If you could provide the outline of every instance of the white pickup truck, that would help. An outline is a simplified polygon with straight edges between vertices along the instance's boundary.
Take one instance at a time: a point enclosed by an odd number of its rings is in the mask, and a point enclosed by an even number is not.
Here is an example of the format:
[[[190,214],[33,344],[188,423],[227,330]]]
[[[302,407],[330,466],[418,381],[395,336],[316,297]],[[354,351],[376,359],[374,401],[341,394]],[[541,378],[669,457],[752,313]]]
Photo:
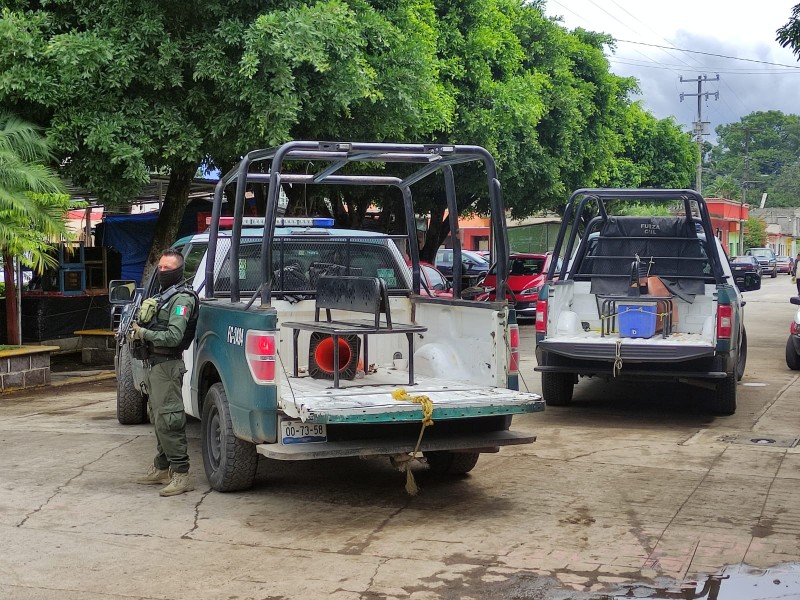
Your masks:
[[[760,281],[744,282],[741,290],[735,285],[728,259],[714,233],[704,198],[692,190],[652,190],[587,189],[575,192],[567,205],[554,253],[565,260],[559,271],[554,260],[536,309],[537,371],[542,372],[543,397],[548,405],[568,405],[579,377],[597,377],[645,382],[682,381],[709,389],[705,404],[715,414],[730,415],[736,411],[737,383],[744,374],[747,352],[741,291],[758,287]]]
[[[178,241],[201,301],[195,344],[183,354],[188,370],[183,389],[186,413],[201,419],[201,442],[206,475],[213,488],[221,492],[251,487],[259,454],[280,461],[383,454],[402,466],[412,456],[424,455],[430,469],[446,475],[470,472],[482,452],[495,452],[500,446],[533,442],[535,437],[510,431],[511,415],[544,410],[540,395],[518,392],[519,336],[514,311],[502,297],[493,303],[460,299],[459,278],[454,282],[454,298],[436,298],[422,287],[410,184],[435,171],[444,172],[448,202],[455,202],[451,165],[479,161],[486,170],[495,220],[493,233],[500,256],[509,256],[501,196],[490,154],[477,147],[341,143],[291,142],[279,148],[251,153],[217,185],[210,232]],[[284,219],[275,217],[280,181],[303,185],[334,184],[393,186],[399,188],[405,200],[408,234],[400,236],[331,228],[320,219]],[[142,365],[132,359],[124,342],[118,354],[118,415],[123,423],[142,422],[146,417],[137,383]],[[256,224],[241,215],[246,186],[269,184],[266,218]],[[227,185],[236,185],[237,207],[230,231],[221,228],[223,191]],[[404,179],[387,174],[383,168],[405,162]],[[339,174],[350,162],[361,162],[361,169]],[[271,174],[266,176],[252,166],[265,161]],[[286,163],[295,165],[302,161],[300,174],[287,170]]]

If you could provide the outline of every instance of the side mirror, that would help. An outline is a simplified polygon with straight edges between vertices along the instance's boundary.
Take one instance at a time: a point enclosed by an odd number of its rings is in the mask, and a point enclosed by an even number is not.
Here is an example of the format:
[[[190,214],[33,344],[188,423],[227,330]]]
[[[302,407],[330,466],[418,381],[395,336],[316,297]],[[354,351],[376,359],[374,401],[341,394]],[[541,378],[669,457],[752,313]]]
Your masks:
[[[790,303],[797,305],[800,305],[800,296],[794,296],[790,298]]]
[[[136,285],[134,280],[112,280],[109,284],[109,302],[113,305],[125,305],[131,303],[134,297]]]

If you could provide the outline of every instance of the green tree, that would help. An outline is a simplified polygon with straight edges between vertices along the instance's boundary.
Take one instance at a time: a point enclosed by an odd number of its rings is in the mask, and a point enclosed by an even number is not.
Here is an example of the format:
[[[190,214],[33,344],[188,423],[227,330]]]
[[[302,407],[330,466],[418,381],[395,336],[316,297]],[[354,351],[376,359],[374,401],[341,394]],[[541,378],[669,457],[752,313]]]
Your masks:
[[[612,75],[603,48],[612,41],[610,37],[581,30],[570,32],[543,15],[540,2],[509,0],[436,1],[440,21],[439,48],[444,83],[457,100],[456,118],[452,129],[433,134],[438,141],[484,145],[495,157],[501,175],[505,204],[513,217],[524,217],[546,209],[562,207],[571,190],[598,182],[616,147],[614,110],[633,87],[633,81]],[[439,244],[450,233],[440,186],[430,186],[415,193],[424,211],[430,212],[429,232],[422,255],[430,260]],[[463,212],[487,213],[488,208],[485,182],[477,172],[463,174],[458,203]]]
[[[769,206],[790,207],[800,206],[800,162],[797,162],[784,168],[769,188],[767,202]]]
[[[703,194],[707,197],[712,197],[725,198],[733,200],[737,200],[741,198],[741,182],[737,180],[732,176],[728,175],[721,175],[712,180],[708,185],[704,186]]]
[[[717,177],[729,177],[739,182],[741,186],[748,186],[748,190],[758,182],[757,188],[769,191],[785,169],[791,167],[800,155],[800,116],[791,114],[787,115],[779,111],[753,112],[742,118],[740,122],[717,126],[718,144],[711,150],[709,166],[712,174],[711,180]]]
[[[14,269],[15,259],[39,271],[57,262],[48,253],[53,247],[53,243],[68,235],[64,220],[65,213],[73,206],[56,173],[45,165],[52,159],[48,141],[35,126],[11,115],[0,113],[0,248],[4,269],[8,342],[12,344],[20,344],[20,333],[17,328],[17,313],[15,275]]]
[[[251,148],[276,145],[302,133],[351,135],[345,124],[360,124],[355,132],[376,140],[446,126],[453,106],[436,82],[435,32],[431,5],[421,0],[400,1],[384,12],[361,0],[330,0],[313,3],[290,2],[269,6],[247,0],[179,3],[117,0],[54,0],[48,3],[19,0],[3,8],[0,31],[0,101],[49,126],[49,130],[69,176],[107,201],[124,201],[135,194],[154,169],[169,172],[169,182],[149,261],[152,265],[160,249],[172,241],[187,201],[190,182],[201,162],[225,169]],[[328,127],[304,127],[303,123],[327,123]],[[375,118],[364,118],[371,107]]]
[[[638,102],[627,104],[620,102],[619,115],[616,122],[616,130],[618,137],[618,144],[616,154],[608,163],[607,171],[600,183],[605,186],[614,187],[640,187],[685,188],[690,186],[697,162],[697,151],[688,133],[682,131],[672,118],[659,120],[644,110]]]
[[[749,216],[745,224],[744,241],[745,248],[750,249],[748,248],[765,247],[767,239],[766,228],[766,222],[761,218],[753,216]]]
[[[800,56],[800,4],[796,4],[792,9],[790,18],[788,22],[777,30],[777,35],[776,40],[780,43],[782,47],[790,47],[795,54]]]

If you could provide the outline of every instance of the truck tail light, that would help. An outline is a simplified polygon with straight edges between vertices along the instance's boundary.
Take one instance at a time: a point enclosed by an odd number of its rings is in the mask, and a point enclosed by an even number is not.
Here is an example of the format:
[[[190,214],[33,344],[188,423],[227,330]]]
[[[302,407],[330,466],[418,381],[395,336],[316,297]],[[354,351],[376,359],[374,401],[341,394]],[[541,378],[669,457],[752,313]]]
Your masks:
[[[733,321],[733,309],[731,304],[719,304],[717,310],[717,332],[716,330],[717,339],[730,339],[732,335]]]
[[[509,375],[513,375],[518,374],[519,368],[519,350],[520,340],[519,327],[517,324],[509,325],[509,344],[510,348],[509,365]]]
[[[254,381],[260,385],[271,384],[275,382],[276,346],[275,332],[271,332],[254,330],[250,330],[246,332],[245,345],[245,352],[247,363]]]
[[[796,322],[792,322],[790,326],[790,333],[793,335],[800,335],[800,323]]]
[[[535,325],[537,333],[546,333],[547,325],[547,300],[538,300],[536,304],[536,325]]]

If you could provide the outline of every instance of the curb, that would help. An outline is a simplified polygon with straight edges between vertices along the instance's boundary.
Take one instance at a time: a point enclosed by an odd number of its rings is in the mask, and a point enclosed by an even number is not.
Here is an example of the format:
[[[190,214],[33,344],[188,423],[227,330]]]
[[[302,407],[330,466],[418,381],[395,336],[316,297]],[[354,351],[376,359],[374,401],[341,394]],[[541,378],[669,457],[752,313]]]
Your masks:
[[[110,379],[114,379],[116,375],[114,371],[106,371],[90,375],[69,377],[62,380],[50,383],[48,387],[61,387],[81,383],[88,383]]]

